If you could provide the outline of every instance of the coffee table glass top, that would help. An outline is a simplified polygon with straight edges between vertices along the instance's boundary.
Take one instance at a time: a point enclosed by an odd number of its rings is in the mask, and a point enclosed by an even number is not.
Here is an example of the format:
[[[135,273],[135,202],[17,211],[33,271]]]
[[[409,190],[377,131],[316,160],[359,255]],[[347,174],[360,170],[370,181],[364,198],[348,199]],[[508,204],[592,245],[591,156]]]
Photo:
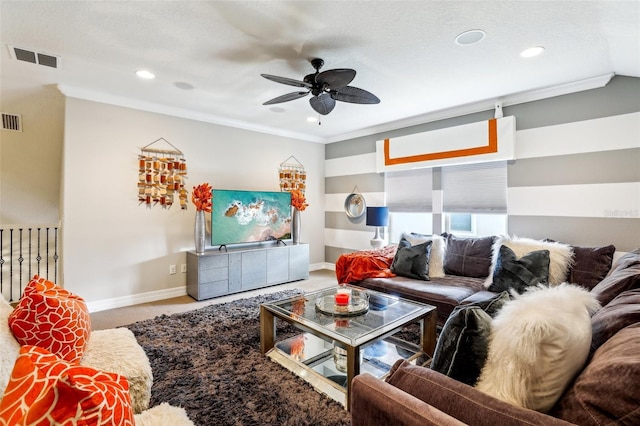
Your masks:
[[[325,336],[352,346],[358,346],[386,333],[398,327],[398,323],[407,323],[413,317],[417,318],[436,308],[432,306],[353,286],[346,286],[353,291],[354,296],[363,291],[368,298],[368,308],[360,314],[346,313],[341,316],[339,312],[329,313],[323,309],[318,309],[316,303],[324,302],[335,294],[338,289],[345,286],[335,286],[329,288],[265,304],[266,308],[275,313],[289,317],[299,324]],[[358,301],[357,297],[352,296],[351,301]]]

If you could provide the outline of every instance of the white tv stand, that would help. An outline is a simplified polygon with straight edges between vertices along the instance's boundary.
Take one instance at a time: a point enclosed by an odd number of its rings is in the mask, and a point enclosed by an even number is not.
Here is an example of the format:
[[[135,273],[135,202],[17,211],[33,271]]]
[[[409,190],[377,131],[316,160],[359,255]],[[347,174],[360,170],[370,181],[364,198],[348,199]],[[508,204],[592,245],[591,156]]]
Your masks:
[[[187,293],[196,300],[202,300],[308,278],[309,274],[309,245],[304,243],[283,245],[277,245],[273,245],[237,248],[229,248],[225,251],[214,249],[199,255],[192,251],[187,251]]]

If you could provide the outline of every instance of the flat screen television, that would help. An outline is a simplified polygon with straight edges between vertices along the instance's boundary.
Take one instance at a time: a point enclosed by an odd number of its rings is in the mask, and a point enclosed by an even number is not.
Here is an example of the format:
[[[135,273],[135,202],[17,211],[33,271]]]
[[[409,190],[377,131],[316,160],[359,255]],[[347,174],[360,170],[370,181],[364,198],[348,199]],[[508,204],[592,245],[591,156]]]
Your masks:
[[[213,246],[287,239],[291,239],[291,194],[287,192],[252,191],[212,189],[211,237]]]

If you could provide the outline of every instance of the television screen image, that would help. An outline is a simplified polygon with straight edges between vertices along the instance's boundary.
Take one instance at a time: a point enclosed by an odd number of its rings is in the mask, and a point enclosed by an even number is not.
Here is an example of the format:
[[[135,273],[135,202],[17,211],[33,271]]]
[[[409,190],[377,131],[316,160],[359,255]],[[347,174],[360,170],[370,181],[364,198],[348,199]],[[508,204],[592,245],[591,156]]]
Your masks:
[[[211,216],[211,233],[213,246],[237,243],[245,243],[285,239],[291,239],[291,194],[287,192],[224,190],[212,189],[213,199],[213,204]]]

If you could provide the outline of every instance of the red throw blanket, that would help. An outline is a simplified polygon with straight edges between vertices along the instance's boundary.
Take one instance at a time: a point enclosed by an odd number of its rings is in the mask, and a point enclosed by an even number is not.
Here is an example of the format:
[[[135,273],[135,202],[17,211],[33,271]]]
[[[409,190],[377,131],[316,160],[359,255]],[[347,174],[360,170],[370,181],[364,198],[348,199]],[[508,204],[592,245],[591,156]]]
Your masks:
[[[391,277],[396,276],[389,269],[393,261],[397,248],[396,244],[379,249],[355,252],[341,255],[336,263],[336,276],[339,283],[354,283],[368,278],[377,277]]]

